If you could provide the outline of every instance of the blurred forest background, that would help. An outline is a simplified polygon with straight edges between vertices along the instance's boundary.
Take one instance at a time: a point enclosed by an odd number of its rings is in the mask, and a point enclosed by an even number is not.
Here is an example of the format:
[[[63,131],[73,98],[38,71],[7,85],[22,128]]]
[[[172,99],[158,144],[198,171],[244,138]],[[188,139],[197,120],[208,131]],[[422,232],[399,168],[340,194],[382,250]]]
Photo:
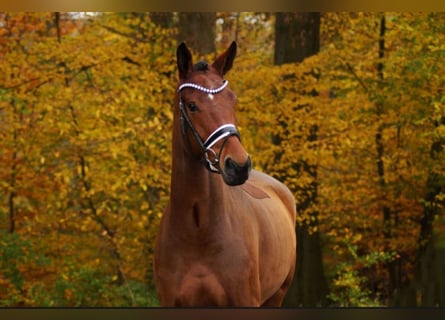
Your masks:
[[[295,280],[285,302],[285,306],[445,306],[445,158],[445,14],[441,13],[125,13],[0,13],[0,306],[158,306],[152,278],[153,241],[169,193],[172,109],[173,98],[177,79],[175,53],[178,43],[185,40],[198,58],[210,60],[236,39],[240,51],[227,80],[239,99],[237,115],[243,143],[251,155],[254,167],[280,179],[293,191],[297,204],[298,257]]]

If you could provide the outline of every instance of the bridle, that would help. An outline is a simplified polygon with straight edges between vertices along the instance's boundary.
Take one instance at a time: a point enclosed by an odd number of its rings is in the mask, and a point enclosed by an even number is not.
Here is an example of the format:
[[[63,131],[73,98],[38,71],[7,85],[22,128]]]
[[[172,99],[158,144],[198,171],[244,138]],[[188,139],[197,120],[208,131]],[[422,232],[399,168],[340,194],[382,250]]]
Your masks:
[[[208,94],[217,94],[224,90],[228,83],[225,79],[223,83],[220,87],[213,89],[209,89],[193,83],[184,83],[180,85],[178,89],[179,99],[179,104],[181,115],[180,119],[181,121],[181,129],[183,137],[188,140],[186,135],[184,122],[188,125],[195,139],[201,148],[203,155],[201,159],[208,170],[215,173],[220,173],[219,160],[222,150],[228,138],[233,135],[237,136],[240,140],[240,136],[239,132],[234,124],[224,124],[217,128],[209,135],[204,142],[194,127],[185,109],[184,103],[181,96],[181,91],[186,88],[192,88]],[[212,149],[215,144],[224,138],[222,145],[218,154]]]

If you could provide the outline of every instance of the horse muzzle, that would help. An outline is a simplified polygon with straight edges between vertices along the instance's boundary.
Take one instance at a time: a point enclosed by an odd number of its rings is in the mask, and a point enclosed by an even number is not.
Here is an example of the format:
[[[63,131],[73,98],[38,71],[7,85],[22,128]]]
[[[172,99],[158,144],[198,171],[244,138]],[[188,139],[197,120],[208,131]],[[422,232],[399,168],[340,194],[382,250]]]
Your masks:
[[[232,186],[240,185],[244,183],[248,179],[251,168],[251,160],[248,155],[246,162],[242,164],[240,164],[235,161],[230,157],[226,157],[224,164],[224,168],[221,169],[221,173],[224,181],[227,185]]]

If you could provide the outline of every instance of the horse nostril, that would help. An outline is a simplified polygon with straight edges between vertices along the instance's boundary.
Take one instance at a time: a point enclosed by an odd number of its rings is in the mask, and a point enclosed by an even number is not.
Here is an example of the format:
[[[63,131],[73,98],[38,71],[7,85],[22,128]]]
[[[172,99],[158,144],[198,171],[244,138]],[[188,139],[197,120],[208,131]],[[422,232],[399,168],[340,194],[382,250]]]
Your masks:
[[[251,169],[251,161],[249,156],[244,164],[240,165],[232,159],[229,156],[225,161],[225,170],[226,174],[234,177],[237,176],[241,178],[247,179],[249,173]]]
[[[236,167],[238,166],[236,164],[231,158],[227,158],[225,161],[225,171],[228,173],[232,173],[236,171]]]

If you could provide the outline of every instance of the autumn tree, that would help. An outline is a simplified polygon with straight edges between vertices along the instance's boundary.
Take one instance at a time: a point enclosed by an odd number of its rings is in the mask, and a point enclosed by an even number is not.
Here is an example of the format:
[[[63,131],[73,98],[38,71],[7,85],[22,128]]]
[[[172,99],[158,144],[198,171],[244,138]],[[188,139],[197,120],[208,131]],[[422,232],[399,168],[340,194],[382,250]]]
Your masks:
[[[423,192],[429,160],[423,151],[429,149],[429,141],[419,132],[431,130],[431,123],[428,119],[432,113],[429,87],[418,79],[429,76],[428,68],[423,68],[425,60],[434,61],[437,57],[433,50],[420,55],[415,53],[413,38],[425,40],[423,46],[434,48],[434,43],[430,37],[416,36],[434,28],[424,26],[423,31],[416,28],[421,25],[412,21],[431,21],[427,16],[416,17],[409,15],[390,15],[354,14],[345,19],[350,33],[342,34],[342,42],[356,44],[347,50],[339,43],[331,47],[331,54],[336,57],[330,64],[335,70],[335,77],[330,79],[335,95],[329,109],[325,109],[326,115],[333,109],[329,116],[341,120],[336,124],[330,122],[332,132],[323,133],[327,140],[335,138],[330,146],[335,163],[324,162],[331,157],[323,157],[322,167],[324,167],[322,181],[331,181],[331,187],[321,186],[325,191],[332,189],[324,210],[338,212],[325,222],[331,225],[340,215],[342,222],[337,227],[325,232],[348,240],[338,246],[336,252],[343,252],[367,266],[363,268],[354,267],[342,275],[355,275],[358,282],[366,280],[372,294],[383,301],[394,295],[412,279],[417,247],[416,240],[419,234],[423,200],[419,197]],[[346,97],[357,102],[342,107],[341,101]],[[341,276],[336,280],[338,284],[345,281],[346,277]],[[362,261],[360,256],[364,256],[369,260]],[[334,194],[342,195],[339,200]],[[340,234],[341,229],[348,232]]]
[[[421,159],[425,170],[421,181],[425,184],[418,190],[423,196],[421,201],[422,205],[417,222],[419,223],[418,232],[416,236],[417,248],[414,258],[414,265],[415,271],[409,285],[402,288],[401,292],[396,294],[391,301],[394,305],[409,306],[415,305],[422,306],[441,306],[445,304],[443,297],[444,286],[442,284],[442,276],[440,272],[444,265],[442,240],[443,241],[444,180],[443,151],[444,137],[443,133],[444,123],[443,87],[444,81],[442,77],[435,76],[436,72],[441,73],[443,64],[439,62],[443,56],[443,51],[437,46],[443,37],[444,15],[439,13],[432,13],[424,15],[408,15],[400,17],[391,18],[401,24],[399,31],[399,41],[405,46],[405,55],[411,57],[409,62],[402,63],[401,73],[403,77],[400,82],[411,90],[406,91],[407,99],[417,102],[415,118],[424,130],[422,147],[423,155]],[[416,83],[414,88],[408,83]],[[414,69],[417,73],[411,73]]]
[[[437,68],[441,53],[435,38],[439,36],[433,23],[441,17],[411,14],[385,14],[384,47],[381,42],[382,15],[367,13],[328,13],[322,15],[320,53],[305,59],[302,63],[250,69],[246,61],[241,61],[237,92],[244,92],[239,104],[246,117],[242,122],[257,139],[245,141],[251,145],[252,159],[265,171],[281,178],[294,191],[314,181],[311,175],[298,175],[296,168],[289,165],[297,159],[307,159],[317,166],[317,200],[313,205],[314,212],[318,212],[318,227],[323,245],[323,261],[329,281],[329,299],[333,305],[374,305],[389,304],[390,298],[398,293],[388,289],[392,280],[394,288],[403,288],[410,282],[414,275],[424,204],[423,196],[427,178],[431,169],[438,173],[442,172],[441,165],[427,156],[432,145],[431,138],[437,136],[442,109],[440,89],[441,77],[432,78],[430,68]],[[309,134],[313,125],[317,127],[317,140],[301,139]],[[441,190],[437,187],[437,209],[440,213]],[[311,221],[311,216],[306,213],[299,217],[299,222]],[[281,137],[279,146],[264,143],[273,140]],[[394,275],[390,276],[391,264],[397,268]],[[385,218],[386,207],[390,211],[389,219]],[[379,174],[379,167],[383,164],[384,172]],[[296,192],[296,200],[303,198]],[[421,36],[428,30],[431,34]],[[304,112],[297,106],[304,106]],[[306,93],[317,92],[314,96]]]
[[[308,177],[307,181],[292,189],[296,197],[297,211],[301,218],[306,215],[312,217],[304,223],[299,223],[296,228],[297,238],[297,266],[293,284],[286,298],[285,304],[291,306],[314,306],[326,304],[327,286],[324,275],[321,246],[318,225],[317,210],[314,210],[314,206],[317,201],[317,165],[309,159],[302,157],[295,160],[288,164],[293,167],[296,177]],[[318,53],[320,45],[320,13],[277,13],[275,25],[275,51],[274,61],[277,66],[286,63],[300,63],[306,58]],[[318,124],[315,123],[304,128],[300,127],[301,136],[292,141],[296,147],[307,142],[314,143],[317,139]],[[300,113],[311,113],[312,106],[296,100],[292,116],[300,117]],[[281,119],[280,125],[284,127],[285,136],[281,133],[273,136],[273,144],[282,145],[283,139],[288,139],[288,131],[293,129]],[[289,179],[289,169],[286,169],[277,177],[285,181]],[[315,96],[319,93],[314,90],[308,91],[304,90],[298,94]],[[306,76],[318,77],[315,70]],[[276,155],[276,161],[280,162],[281,152]],[[296,78],[289,74],[289,81],[295,81],[291,78]],[[286,109],[281,113],[288,113]]]
[[[274,36],[275,14],[244,12],[240,13],[216,13],[215,45],[222,48],[224,41],[238,40],[240,53],[227,80],[238,97],[237,120],[243,143],[251,156],[255,168],[279,178],[292,190],[299,205],[298,223],[301,235],[319,235],[325,274],[329,290],[323,303],[334,306],[441,305],[444,289],[440,271],[445,265],[443,260],[444,152],[444,18],[442,13],[323,13],[320,18],[320,49],[298,62],[274,63]],[[158,304],[153,292],[152,273],[153,242],[168,195],[170,176],[170,138],[174,92],[177,79],[175,56],[177,27],[170,28],[150,13],[1,13],[0,18],[0,236],[0,304],[4,306],[150,306]],[[303,278],[314,279],[310,272],[321,266],[320,260],[305,268],[307,241],[299,239],[303,254],[299,258]],[[298,43],[309,43],[298,39],[308,32],[293,34]]]
[[[45,14],[16,14],[5,16],[3,23],[15,32],[5,40],[7,50],[3,51],[1,88],[2,92],[2,111],[8,120],[2,128],[2,158],[1,173],[9,183],[1,187],[4,195],[13,195],[14,231],[24,240],[22,248],[32,248],[42,256],[50,258],[46,267],[32,265],[31,261],[22,263],[20,269],[10,272],[5,301],[11,301],[11,297],[26,305],[40,304],[51,305],[108,305],[111,291],[122,298],[117,304],[136,305],[150,296],[144,286],[151,286],[151,247],[156,231],[156,223],[162,212],[169,180],[169,129],[171,117],[171,102],[168,97],[173,96],[173,55],[169,32],[161,31],[151,23],[148,15],[104,15],[76,18],[68,14],[49,13]],[[2,207],[2,225],[11,214]],[[149,132],[158,132],[156,139]],[[32,281],[34,277],[41,279],[37,283]],[[153,43],[153,37],[161,41]]]

